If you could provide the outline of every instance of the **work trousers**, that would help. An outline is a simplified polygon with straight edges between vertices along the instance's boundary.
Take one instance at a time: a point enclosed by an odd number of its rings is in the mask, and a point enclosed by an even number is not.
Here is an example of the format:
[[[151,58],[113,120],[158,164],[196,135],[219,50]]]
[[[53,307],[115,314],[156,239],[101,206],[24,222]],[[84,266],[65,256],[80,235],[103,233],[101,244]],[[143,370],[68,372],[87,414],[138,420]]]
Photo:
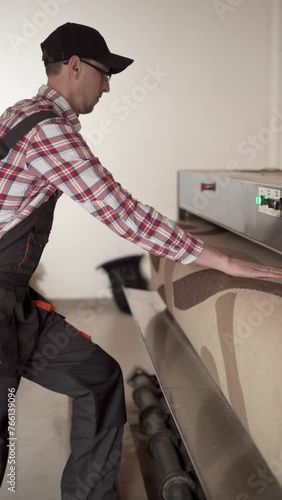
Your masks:
[[[122,374],[117,362],[84,334],[66,322],[44,298],[28,286],[31,277],[37,266],[50,234],[55,206],[60,193],[56,193],[0,239],[0,486],[4,478],[8,454],[8,420],[9,413],[8,392],[17,390],[22,376],[44,387],[72,398],[71,453],[63,472],[61,484],[61,500],[115,500],[117,497],[113,482],[118,472],[121,455],[122,429],[126,419]],[[48,484],[41,487],[48,488]]]
[[[8,454],[8,394],[12,388],[17,390],[22,376],[50,390],[69,396],[72,400],[72,422],[70,439],[71,453],[63,472],[61,483],[61,500],[113,500],[117,499],[114,481],[119,470],[121,455],[123,425],[126,421],[123,382],[121,371],[117,362],[101,348],[90,340],[88,336],[66,322],[45,299],[32,289],[28,288],[28,297],[18,294],[16,289],[1,289],[3,294],[10,297],[8,303],[13,299],[14,320],[23,333],[24,328],[37,330],[34,347],[27,361],[23,364],[19,364],[14,375],[0,378],[0,485],[4,478]],[[27,302],[31,303],[27,314]]]

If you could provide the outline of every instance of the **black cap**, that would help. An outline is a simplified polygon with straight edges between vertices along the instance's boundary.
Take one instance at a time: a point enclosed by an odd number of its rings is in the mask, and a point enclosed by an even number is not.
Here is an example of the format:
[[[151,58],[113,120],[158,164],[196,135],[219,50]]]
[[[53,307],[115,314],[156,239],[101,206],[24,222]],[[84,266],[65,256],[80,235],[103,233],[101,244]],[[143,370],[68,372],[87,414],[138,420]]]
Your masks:
[[[41,48],[44,52],[42,58],[45,65],[70,59],[71,56],[76,55],[80,57],[92,59],[105,65],[110,68],[111,73],[119,73],[128,67],[134,60],[115,54],[111,53],[102,35],[96,30],[90,27],[74,23],[68,22],[58,28],[47,37],[45,41],[41,43]]]

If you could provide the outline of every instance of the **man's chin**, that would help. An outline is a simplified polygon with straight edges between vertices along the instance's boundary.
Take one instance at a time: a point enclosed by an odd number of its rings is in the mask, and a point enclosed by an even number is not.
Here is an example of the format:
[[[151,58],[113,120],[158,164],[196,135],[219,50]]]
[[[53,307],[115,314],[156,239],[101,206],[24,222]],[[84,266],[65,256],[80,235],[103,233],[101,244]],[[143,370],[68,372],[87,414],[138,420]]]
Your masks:
[[[96,101],[93,105],[85,107],[81,110],[80,109],[80,114],[88,114],[92,112],[94,108],[97,103]]]

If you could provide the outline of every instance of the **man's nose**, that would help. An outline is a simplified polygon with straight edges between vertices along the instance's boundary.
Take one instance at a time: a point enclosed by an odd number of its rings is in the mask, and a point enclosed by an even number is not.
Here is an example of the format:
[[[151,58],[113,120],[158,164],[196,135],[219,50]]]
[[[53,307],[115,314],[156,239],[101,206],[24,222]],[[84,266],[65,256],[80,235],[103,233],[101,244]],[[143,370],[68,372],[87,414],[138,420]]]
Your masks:
[[[109,82],[105,80],[103,82],[102,88],[102,92],[104,92],[108,93],[110,90],[110,82]]]

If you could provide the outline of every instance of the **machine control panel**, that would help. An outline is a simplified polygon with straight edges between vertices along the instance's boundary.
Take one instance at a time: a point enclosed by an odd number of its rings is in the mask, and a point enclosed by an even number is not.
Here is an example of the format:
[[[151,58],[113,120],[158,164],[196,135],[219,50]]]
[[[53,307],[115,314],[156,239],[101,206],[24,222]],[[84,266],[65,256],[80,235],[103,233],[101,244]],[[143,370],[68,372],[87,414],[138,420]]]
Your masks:
[[[258,212],[274,217],[278,218],[282,217],[282,191],[279,189],[275,189],[264,187],[258,187],[258,194],[256,197],[256,204],[258,208]]]
[[[252,171],[202,171],[195,171],[183,170],[178,173],[178,202],[181,215],[185,214],[186,219],[194,215],[213,223],[274,251],[282,255],[282,166],[280,171],[270,172],[265,170],[260,172]]]

